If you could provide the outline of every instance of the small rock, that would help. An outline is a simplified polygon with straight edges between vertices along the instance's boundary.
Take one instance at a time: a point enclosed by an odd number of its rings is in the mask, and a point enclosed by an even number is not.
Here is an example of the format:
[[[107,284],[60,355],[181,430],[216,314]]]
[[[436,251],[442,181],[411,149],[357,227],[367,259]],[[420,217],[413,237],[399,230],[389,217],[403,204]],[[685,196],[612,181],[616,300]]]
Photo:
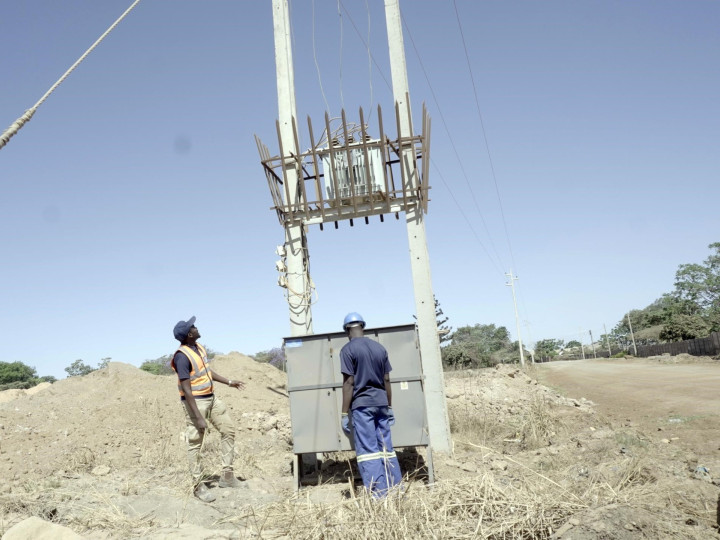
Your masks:
[[[96,466],[90,473],[96,476],[104,476],[110,473],[111,470],[109,466],[105,465],[99,465],[101,466]]]
[[[551,538],[559,538],[561,537],[571,529],[573,528],[573,525],[569,523],[571,522],[567,522],[556,530],[554,533]]]
[[[709,473],[709,471],[706,467],[702,466],[697,466],[694,472],[694,478],[707,482],[712,483],[712,478]]]
[[[31,538],[52,538],[56,540],[82,540],[82,537],[70,529],[66,527],[45,521],[38,517],[31,517],[15,525],[6,531],[3,537],[4,540],[19,540]]]
[[[624,525],[624,528],[629,531],[634,531],[635,529],[635,527],[629,523]]]
[[[572,518],[567,522],[570,523],[574,526],[579,526],[581,521],[576,518]]]

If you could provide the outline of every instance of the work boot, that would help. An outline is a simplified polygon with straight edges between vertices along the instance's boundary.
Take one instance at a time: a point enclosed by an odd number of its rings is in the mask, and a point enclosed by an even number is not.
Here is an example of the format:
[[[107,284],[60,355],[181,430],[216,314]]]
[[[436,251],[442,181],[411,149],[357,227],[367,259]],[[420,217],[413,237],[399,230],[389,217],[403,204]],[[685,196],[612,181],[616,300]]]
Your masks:
[[[194,496],[200,500],[204,502],[208,503],[212,502],[216,500],[216,495],[210,491],[204,483],[200,483],[194,490]]]
[[[242,485],[240,481],[235,477],[233,471],[225,471],[218,481],[218,487],[223,488],[237,488]]]

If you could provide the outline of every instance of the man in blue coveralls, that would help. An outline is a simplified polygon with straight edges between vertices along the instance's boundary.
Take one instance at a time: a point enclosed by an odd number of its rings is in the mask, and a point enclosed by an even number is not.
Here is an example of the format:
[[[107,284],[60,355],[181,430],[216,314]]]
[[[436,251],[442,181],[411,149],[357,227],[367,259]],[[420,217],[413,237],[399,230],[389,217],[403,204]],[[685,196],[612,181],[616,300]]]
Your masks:
[[[357,313],[350,313],[345,318],[343,326],[350,340],[340,351],[341,369],[343,379],[342,428],[349,436],[352,426],[358,467],[365,487],[376,498],[385,497],[391,487],[399,484],[402,478],[398,461],[392,444],[390,428],[395,422],[392,406],[392,395],[389,374],[392,368],[389,362],[387,350],[377,342],[364,336],[365,320]]]

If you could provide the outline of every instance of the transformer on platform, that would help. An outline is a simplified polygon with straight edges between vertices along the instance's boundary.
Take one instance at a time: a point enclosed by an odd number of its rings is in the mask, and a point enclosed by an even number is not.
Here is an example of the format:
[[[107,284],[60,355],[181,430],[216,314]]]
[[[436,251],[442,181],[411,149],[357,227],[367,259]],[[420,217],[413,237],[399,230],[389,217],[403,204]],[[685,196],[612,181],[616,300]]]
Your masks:
[[[343,432],[341,425],[342,391],[343,376],[340,370],[340,350],[349,341],[346,332],[338,332],[284,338],[291,416],[296,490],[300,485],[302,475],[301,456],[305,454],[350,450],[354,448],[353,439]],[[421,362],[416,326],[410,324],[364,330],[365,337],[376,340],[386,348],[392,368],[390,376],[396,422],[392,429],[393,446],[397,448],[423,446],[427,448],[427,459],[429,482],[434,482],[431,448],[429,441]]]

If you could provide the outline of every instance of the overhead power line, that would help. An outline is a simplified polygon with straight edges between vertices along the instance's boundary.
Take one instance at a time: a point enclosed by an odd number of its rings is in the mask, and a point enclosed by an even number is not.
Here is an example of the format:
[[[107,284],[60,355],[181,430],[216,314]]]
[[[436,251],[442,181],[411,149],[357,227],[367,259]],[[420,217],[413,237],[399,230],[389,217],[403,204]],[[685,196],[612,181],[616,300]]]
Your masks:
[[[136,7],[140,0],[135,0],[131,6],[96,40],[93,44],[63,75],[38,101],[38,102],[29,109],[8,128],[0,137],[0,149],[4,147],[8,142],[32,117],[38,108],[75,69],[105,38],[109,33],[113,31],[118,24]]]
[[[503,207],[492,157],[481,111],[475,79],[473,73],[461,21],[455,0],[453,0],[454,7],[461,38],[472,85],[475,102],[489,163],[499,206],[505,234],[511,260],[514,268],[517,268],[514,258]]]
[[[407,32],[421,68],[438,111],[442,123],[452,147],[464,178],[469,190],[474,204],[481,222],[489,239],[493,251],[501,267],[505,266],[495,246],[479,205],[476,198],[463,163],[449,129],[436,95],[429,78],[428,74],[411,33],[411,32],[403,17],[403,23]]]

